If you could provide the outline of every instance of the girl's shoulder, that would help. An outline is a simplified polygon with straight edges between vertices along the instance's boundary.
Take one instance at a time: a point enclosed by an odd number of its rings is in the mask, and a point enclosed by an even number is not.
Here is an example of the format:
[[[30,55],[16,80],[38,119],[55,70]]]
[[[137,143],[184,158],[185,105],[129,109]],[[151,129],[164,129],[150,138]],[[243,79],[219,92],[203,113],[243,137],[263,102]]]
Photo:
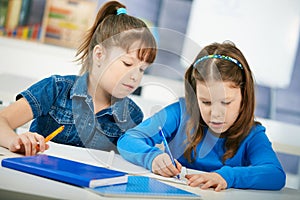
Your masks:
[[[184,97],[180,97],[177,102],[174,102],[178,104],[176,105],[179,106],[181,110],[181,111],[185,112],[186,110],[186,101]]]
[[[35,83],[37,85],[47,85],[63,83],[64,84],[71,84],[73,85],[77,79],[79,77],[75,75],[52,75],[47,77],[46,77]]]
[[[251,129],[249,134],[248,135],[246,139],[249,140],[257,139],[260,138],[260,139],[267,138],[266,132],[266,128],[261,124],[259,123],[255,123]]]
[[[164,108],[167,109],[168,112],[175,112],[186,113],[186,106],[185,99],[184,97],[180,97],[179,99],[178,97],[178,100],[172,103],[171,103]]]
[[[45,91],[51,90],[52,87],[55,91],[55,88],[69,88],[73,86],[76,81],[78,77],[79,76],[73,75],[68,75],[64,76],[60,75],[52,75],[38,81],[26,89],[32,91],[38,90],[37,91],[41,90],[41,88],[48,88]]]
[[[253,134],[258,133],[265,133],[266,132],[266,128],[260,123],[259,122],[255,122],[255,123],[252,128],[250,132],[251,133],[255,133]]]
[[[189,119],[189,114],[187,113],[186,106],[186,102],[184,97],[179,97],[178,100],[170,104],[163,109],[162,110],[163,114],[165,111],[168,115],[173,117],[177,119],[181,119],[181,121],[185,121]]]
[[[79,77],[80,76],[74,75],[53,75],[48,78],[52,78],[55,82],[63,82],[71,84],[74,84]]]

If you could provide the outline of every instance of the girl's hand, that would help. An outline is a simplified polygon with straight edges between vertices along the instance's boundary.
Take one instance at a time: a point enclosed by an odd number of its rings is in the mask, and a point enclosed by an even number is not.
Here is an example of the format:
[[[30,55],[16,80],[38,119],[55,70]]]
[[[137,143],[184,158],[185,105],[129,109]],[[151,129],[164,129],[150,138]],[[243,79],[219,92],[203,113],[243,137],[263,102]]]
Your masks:
[[[152,163],[152,172],[166,177],[172,177],[177,175],[180,173],[182,166],[177,160],[175,160],[176,166],[176,167],[173,165],[171,160],[168,154],[166,153],[164,153],[159,155],[155,158],[154,159]]]
[[[227,183],[223,177],[217,173],[214,172],[210,173],[192,174],[185,175],[188,180],[188,185],[195,187],[199,186],[202,189],[207,189],[211,187],[215,188],[214,190],[218,192],[222,190],[227,188]]]
[[[36,133],[27,132],[18,135],[13,139],[9,146],[9,150],[12,152],[21,153],[26,155],[24,156],[29,156],[37,154],[39,152],[43,152],[49,148],[49,145],[45,144],[45,141],[43,136]]]

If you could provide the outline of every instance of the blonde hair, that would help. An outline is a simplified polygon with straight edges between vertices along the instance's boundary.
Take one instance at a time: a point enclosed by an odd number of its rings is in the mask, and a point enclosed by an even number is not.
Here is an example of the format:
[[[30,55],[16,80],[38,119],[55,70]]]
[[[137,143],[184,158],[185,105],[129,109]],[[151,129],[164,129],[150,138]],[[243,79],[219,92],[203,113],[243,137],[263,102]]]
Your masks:
[[[119,8],[126,8],[124,5],[116,1],[111,1],[104,4],[100,9],[97,14],[95,21],[93,25],[88,31],[82,43],[79,47],[76,54],[76,61],[80,61],[82,65],[80,72],[81,75],[86,72],[90,72],[92,64],[92,56],[93,48],[97,45],[101,43],[104,47],[117,46],[122,48],[127,51],[128,51],[133,43],[137,41],[140,42],[138,52],[137,50],[137,55],[139,59],[148,63],[153,63],[155,59],[157,51],[157,48],[155,40],[152,34],[145,23],[141,20],[132,16],[125,14],[116,15]]]
[[[204,121],[200,113],[196,93],[196,81],[205,82],[212,79],[219,81],[233,82],[235,86],[241,88],[242,100],[240,110],[240,112],[234,124],[225,132],[221,134],[221,137],[225,137],[225,153],[222,159],[224,163],[226,159],[233,157],[237,151],[238,148],[243,139],[249,134],[251,127],[256,123],[254,120],[255,98],[255,91],[252,73],[246,60],[241,51],[232,43],[226,43],[221,44],[214,43],[203,48],[197,56],[193,64],[187,69],[185,76],[185,95],[186,99],[187,113],[191,116],[187,124],[186,132],[187,136],[187,146],[184,155],[191,162],[193,161],[191,156],[192,152],[196,158],[196,147],[202,140],[204,135],[204,131],[207,126]],[[213,58],[204,60],[195,64],[200,58],[206,57],[209,55],[221,55],[228,56],[239,62],[242,66],[242,68],[230,60]]]

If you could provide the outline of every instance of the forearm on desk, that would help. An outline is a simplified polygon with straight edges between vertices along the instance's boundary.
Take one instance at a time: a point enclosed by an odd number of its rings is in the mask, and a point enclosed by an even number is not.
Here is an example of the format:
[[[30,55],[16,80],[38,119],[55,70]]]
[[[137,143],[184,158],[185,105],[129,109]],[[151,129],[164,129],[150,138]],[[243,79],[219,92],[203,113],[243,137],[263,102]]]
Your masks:
[[[5,119],[6,118],[1,117],[1,114],[0,116],[0,146],[2,146],[6,148],[9,148],[11,142],[17,137],[18,137],[17,133],[11,128]]]
[[[33,119],[33,114],[30,106],[27,101],[23,97],[0,111],[0,145],[8,148],[12,140],[18,136],[14,130],[22,126],[28,122]]]

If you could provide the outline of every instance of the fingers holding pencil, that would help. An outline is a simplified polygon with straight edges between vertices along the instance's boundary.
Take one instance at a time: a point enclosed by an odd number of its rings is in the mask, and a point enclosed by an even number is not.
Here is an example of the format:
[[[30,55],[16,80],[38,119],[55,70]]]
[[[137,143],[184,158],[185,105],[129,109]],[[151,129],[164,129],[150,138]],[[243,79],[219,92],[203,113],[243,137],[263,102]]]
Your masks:
[[[40,151],[41,152],[42,152],[47,149],[49,149],[46,147],[49,147],[46,143],[53,139],[53,138],[64,130],[64,125],[61,126],[50,134],[44,139],[44,141],[38,143],[40,144],[38,144],[36,149]]]
[[[41,135],[37,133],[28,132],[17,135],[16,136],[12,141],[9,147],[9,150],[13,152],[25,154],[23,155],[27,156],[34,155],[38,153],[39,152],[43,152],[49,148],[49,144],[45,144],[52,139],[58,134],[62,132],[65,126],[61,126],[45,138]]]
[[[43,136],[36,133],[28,132],[17,135],[14,139],[13,139],[9,148],[9,150],[13,152],[25,154],[23,155],[27,156],[34,155],[38,152],[42,152],[49,148],[49,146],[45,144],[45,140]]]
[[[54,138],[54,137],[63,131],[64,127],[64,125],[61,126],[50,134],[45,138],[45,142],[47,142]]]

